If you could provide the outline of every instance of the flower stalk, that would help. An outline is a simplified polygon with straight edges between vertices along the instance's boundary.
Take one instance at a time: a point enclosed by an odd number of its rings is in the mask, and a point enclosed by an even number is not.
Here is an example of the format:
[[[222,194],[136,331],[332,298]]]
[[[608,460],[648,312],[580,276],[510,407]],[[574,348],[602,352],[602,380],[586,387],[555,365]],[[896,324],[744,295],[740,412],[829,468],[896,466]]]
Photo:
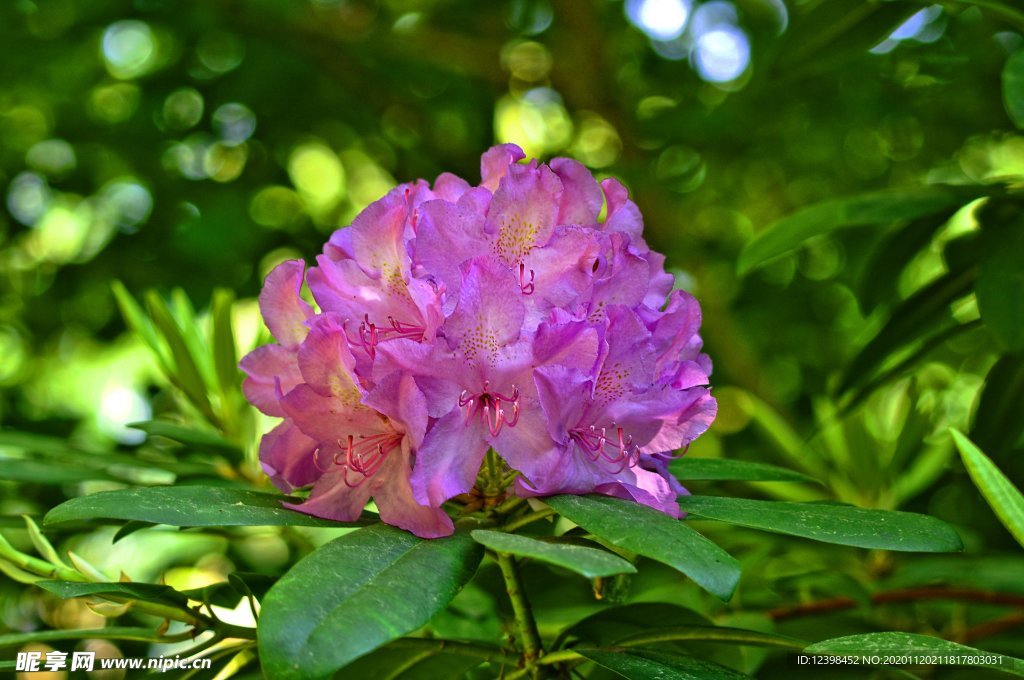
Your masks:
[[[498,565],[501,570],[512,606],[516,625],[519,631],[523,652],[523,657],[526,668],[530,670],[531,677],[536,678],[540,677],[540,670],[537,666],[537,662],[543,652],[540,638],[529,601],[526,596],[515,559],[510,554],[496,553],[495,557]]]

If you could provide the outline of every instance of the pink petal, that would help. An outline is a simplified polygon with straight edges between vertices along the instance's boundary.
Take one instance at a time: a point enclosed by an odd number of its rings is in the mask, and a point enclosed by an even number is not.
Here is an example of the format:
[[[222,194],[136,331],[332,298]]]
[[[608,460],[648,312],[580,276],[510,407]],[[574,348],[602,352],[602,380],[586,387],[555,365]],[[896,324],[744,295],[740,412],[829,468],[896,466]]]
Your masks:
[[[285,347],[294,348],[304,339],[307,331],[305,321],[313,315],[313,309],[299,297],[303,280],[304,263],[300,260],[292,260],[280,263],[267,277],[259,297],[259,306],[264,320],[274,337]]]
[[[247,375],[242,384],[242,388],[247,400],[264,413],[271,416],[283,416],[284,412],[279,403],[280,396],[302,382],[302,377],[298,367],[296,351],[276,344],[270,344],[255,349],[242,359],[239,366]]]
[[[555,158],[550,161],[550,167],[560,179],[563,186],[563,190],[557,223],[564,224],[591,225],[596,222],[604,201],[601,189],[589,170],[579,162],[568,158]]]
[[[481,156],[481,185],[493,192],[497,188],[500,181],[506,174],[510,165],[524,158],[525,154],[517,145],[508,143],[494,146]]]

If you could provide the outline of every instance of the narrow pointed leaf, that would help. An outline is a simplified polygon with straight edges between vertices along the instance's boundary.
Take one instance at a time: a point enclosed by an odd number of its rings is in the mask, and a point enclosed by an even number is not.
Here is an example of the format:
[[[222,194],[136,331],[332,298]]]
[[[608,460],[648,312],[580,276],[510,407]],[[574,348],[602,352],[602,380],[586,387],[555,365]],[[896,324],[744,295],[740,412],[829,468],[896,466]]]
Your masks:
[[[636,573],[636,569],[631,563],[616,555],[605,550],[577,545],[543,541],[524,536],[497,531],[483,530],[475,530],[471,532],[473,540],[494,551],[534,559],[565,568],[588,578],[602,577],[625,573]]]
[[[681,507],[693,517],[716,520],[750,528],[807,538],[828,543],[873,549],[926,552],[954,552],[964,549],[960,538],[951,526],[933,517],[912,513],[858,508],[850,506],[819,503],[796,503],[709,496],[688,496],[680,499]]]
[[[625,647],[646,645],[660,642],[693,641],[722,643],[740,646],[754,646],[775,647],[794,650],[801,650],[806,646],[806,642],[791,637],[757,631],[736,628],[708,625],[710,626],[682,626],[662,628],[635,633],[615,640],[611,645]]]
[[[971,197],[981,194],[982,190],[932,186],[906,190],[881,192],[821,203],[799,211],[774,223],[749,242],[740,254],[738,264],[739,273],[744,274],[769,260],[793,250],[810,238],[846,227],[883,224],[927,216],[967,202]]]
[[[965,436],[954,428],[951,433],[960,452],[965,466],[973,482],[1002,523],[1020,544],[1024,547],[1024,496],[987,456]]]
[[[1002,671],[1009,674],[1024,677],[1024,660],[984,651],[931,636],[899,632],[882,632],[847,636],[823,641],[808,646],[805,650],[807,654],[854,656],[874,656],[937,655],[947,657],[956,657],[955,665],[982,666]],[[986,663],[986,659],[998,659],[997,663]]]
[[[976,268],[970,267],[951,271],[939,277],[911,295],[893,310],[888,321],[848,364],[838,391],[844,392],[871,378],[876,370],[889,356],[921,338],[926,331],[951,318],[949,308],[952,303],[970,293],[977,274]]]
[[[335,539],[302,560],[269,591],[263,603],[259,625],[259,642],[262,662],[267,676],[284,680],[295,678],[325,678],[352,661],[424,625],[451,600],[476,571],[484,551],[462,530],[448,538],[424,540],[390,526],[379,524]]]
[[[991,243],[980,264],[976,289],[979,310],[982,319],[1003,348],[1010,351],[1024,350],[1024,255],[1024,220],[1018,220],[1015,224],[1007,225]]]
[[[670,463],[669,471],[681,481],[760,481],[821,483],[807,475],[774,465],[741,460],[697,458],[686,456]]]
[[[633,648],[626,650],[581,648],[576,650],[582,656],[628,680],[651,680],[655,678],[659,680],[741,680],[751,677],[703,659],[649,649]]]
[[[44,526],[74,520],[98,519],[136,521],[177,526],[256,526],[289,525],[324,527],[338,527],[367,524],[369,519],[347,524],[314,517],[281,507],[281,501],[292,500],[284,496],[228,487],[188,486],[168,486],[125,489],[102,492],[69,500],[51,510],[44,519]]]
[[[171,368],[165,345],[160,339],[151,321],[133,296],[121,282],[114,280],[111,285],[112,290],[122,316],[127,326],[148,346],[162,368],[167,371]]]
[[[215,421],[206,386],[196,360],[192,354],[181,330],[167,306],[158,294],[151,291],[146,296],[146,303],[151,319],[170,348],[175,370],[166,377],[176,384],[186,395],[196,408],[213,421]]]
[[[57,485],[92,480],[111,480],[115,478],[101,470],[88,468],[57,465],[33,460],[0,458],[0,479],[38,484],[50,484]]]
[[[95,639],[145,641],[157,641],[160,637],[156,630],[146,628],[110,626],[96,629],[44,630],[25,633],[12,633],[0,635],[0,648],[19,646],[33,642],[46,642],[72,640]]]
[[[150,435],[161,436],[175,441],[202,449],[235,455],[241,452],[240,448],[232,442],[214,433],[180,425],[172,422],[158,420],[131,423],[129,427],[143,431]]]
[[[579,496],[563,495],[543,499],[558,513],[593,534],[617,546],[671,566],[686,575],[703,588],[723,600],[730,599],[740,576],[740,564],[726,552],[682,521],[637,503],[603,496]]]
[[[128,582],[95,583],[59,581],[55,580],[38,581],[36,585],[64,599],[89,596],[112,596],[166,604],[188,610],[188,600],[186,596],[168,586],[156,584]]]
[[[241,381],[241,375],[236,354],[235,341],[231,317],[234,298],[233,292],[227,289],[217,289],[214,293],[211,305],[212,329],[212,338],[214,365],[222,395],[230,394],[237,390]]]
[[[1009,117],[1018,128],[1024,129],[1024,49],[1017,49],[1007,61],[1002,72],[1002,83],[1004,103]]]
[[[1024,418],[1019,417],[1024,410],[1024,355],[1012,354],[1000,357],[985,376],[984,384],[975,412],[969,438],[983,450],[997,457],[1012,450],[1024,432]]]

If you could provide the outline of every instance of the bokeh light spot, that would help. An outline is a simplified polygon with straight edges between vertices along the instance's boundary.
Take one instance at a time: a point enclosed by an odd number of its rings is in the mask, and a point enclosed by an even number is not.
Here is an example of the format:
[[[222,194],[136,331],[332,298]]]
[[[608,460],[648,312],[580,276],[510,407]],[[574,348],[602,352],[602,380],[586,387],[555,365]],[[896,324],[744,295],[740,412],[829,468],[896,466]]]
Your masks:
[[[714,83],[726,83],[737,79],[746,69],[749,62],[750,52],[749,42],[745,33],[736,26],[722,26],[703,34],[698,40],[694,56],[694,64],[698,73],[703,80]]]
[[[287,164],[288,173],[299,194],[313,211],[326,211],[333,207],[346,195],[346,172],[337,155],[328,147],[320,143],[307,143],[298,146],[291,152]]]
[[[136,20],[122,20],[112,24],[104,31],[102,39],[102,53],[107,70],[112,76],[122,79],[130,79],[138,77],[150,71],[155,64],[157,55],[157,46],[155,37],[149,25],[144,22]]]
[[[181,88],[171,93],[165,100],[163,107],[163,119],[172,129],[183,130],[188,129],[198,124],[202,117],[204,109],[204,101],[202,95],[193,88]]]
[[[685,29],[690,12],[690,4],[685,0],[627,0],[625,7],[627,16],[631,22],[649,36],[652,40],[665,41],[671,41],[682,35]]]

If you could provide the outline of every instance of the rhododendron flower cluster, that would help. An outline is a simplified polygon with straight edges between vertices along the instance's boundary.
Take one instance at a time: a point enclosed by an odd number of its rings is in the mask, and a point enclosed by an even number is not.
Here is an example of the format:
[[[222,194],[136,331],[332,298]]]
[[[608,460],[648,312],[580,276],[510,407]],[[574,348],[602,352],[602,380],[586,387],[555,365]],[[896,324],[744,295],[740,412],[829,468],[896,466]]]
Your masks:
[[[260,461],[276,485],[286,491],[313,485],[308,498],[293,508],[320,517],[351,522],[373,498],[382,520],[427,538],[451,534],[454,525],[442,504],[473,489],[487,450],[493,449],[516,479],[507,492],[521,497],[595,493],[630,499],[679,517],[678,495],[685,492],[667,470],[668,460],[707,429],[717,410],[708,386],[711,363],[701,351],[699,303],[688,293],[674,289],[662,255],[649,250],[642,237],[642,217],[621,183],[609,178],[599,184],[581,164],[568,159],[523,163],[524,153],[515,145],[501,145],[482,155],[482,182],[476,187],[451,174],[398,186],[333,235],[308,272],[302,260],[283,262],[268,277],[259,299],[263,317],[278,343],[258,348],[242,360],[247,398],[261,411],[284,420],[261,440]],[[304,280],[319,311],[300,297]]]

